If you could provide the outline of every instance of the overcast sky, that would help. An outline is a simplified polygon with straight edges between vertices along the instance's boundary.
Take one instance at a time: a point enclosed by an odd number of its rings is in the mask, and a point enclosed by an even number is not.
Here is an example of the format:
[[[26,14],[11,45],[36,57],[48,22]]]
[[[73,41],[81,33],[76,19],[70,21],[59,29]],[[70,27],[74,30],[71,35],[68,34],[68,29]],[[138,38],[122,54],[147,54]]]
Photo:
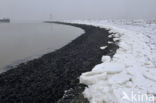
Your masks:
[[[109,17],[126,17],[124,16],[131,17],[138,17],[142,18],[152,16],[150,17],[155,17],[156,15],[156,0],[0,0],[0,18],[5,17],[9,17],[15,21],[24,20],[45,20],[49,19],[49,14],[53,15],[53,19],[87,19],[103,19]]]

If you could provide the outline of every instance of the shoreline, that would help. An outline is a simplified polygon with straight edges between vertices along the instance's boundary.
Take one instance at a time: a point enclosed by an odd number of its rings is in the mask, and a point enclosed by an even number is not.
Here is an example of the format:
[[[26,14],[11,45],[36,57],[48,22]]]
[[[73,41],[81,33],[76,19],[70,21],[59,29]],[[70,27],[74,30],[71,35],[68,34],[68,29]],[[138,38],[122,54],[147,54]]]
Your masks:
[[[97,103],[95,102],[102,103],[103,103],[104,100],[106,103],[114,102],[112,103],[120,103],[121,101],[125,103],[133,101],[133,98],[129,97],[129,99],[123,99],[123,92],[128,96],[130,96],[132,92],[136,95],[146,95],[147,98],[140,100],[143,102],[155,102],[156,92],[156,84],[155,79],[156,81],[155,73],[156,75],[156,68],[155,70],[156,64],[155,51],[156,49],[155,42],[149,37],[155,34],[155,29],[153,29],[156,25],[154,24],[149,25],[146,21],[141,21],[139,26],[135,26],[134,21],[132,21],[128,26],[127,23],[128,21],[124,22],[120,21],[112,21],[110,22],[106,20],[102,21],[91,21],[85,20],[87,21],[70,21],[73,23],[92,25],[98,27],[102,28],[106,28],[112,35],[108,36],[110,37],[113,36],[115,41],[120,41],[116,43],[119,45],[119,49],[116,52],[111,59],[111,61],[109,56],[103,56],[102,59],[102,63],[96,65],[91,71],[83,73],[80,77],[80,83],[87,85],[83,93],[84,97],[88,99],[90,103]],[[139,97],[134,101],[140,101]],[[147,99],[149,98],[153,98],[151,99]]]
[[[69,101],[73,99],[76,95],[80,94],[80,92],[83,92],[85,86],[80,84],[79,83],[78,77],[83,73],[89,71],[96,65],[100,63],[101,63],[101,58],[104,54],[105,55],[113,56],[118,48],[118,47],[115,43],[112,38],[108,38],[108,35],[110,35],[107,30],[97,27],[85,25],[59,22],[47,22],[50,23],[55,23],[69,25],[77,27],[82,29],[86,32],[74,40],[70,43],[59,49],[51,53],[46,54],[41,57],[40,58],[29,61],[27,63],[23,63],[16,67],[4,73],[0,74],[0,99],[1,103],[15,103],[19,102],[28,103],[57,103],[55,102],[64,103],[69,103]],[[72,98],[71,96],[70,96],[64,99],[64,97],[61,102],[60,100],[64,94],[64,91],[67,90],[71,89],[71,87],[74,91]],[[102,46],[109,46],[104,50],[100,50],[101,45]],[[108,40],[114,42],[113,44],[108,44]],[[81,88],[76,88],[78,87],[83,87]]]

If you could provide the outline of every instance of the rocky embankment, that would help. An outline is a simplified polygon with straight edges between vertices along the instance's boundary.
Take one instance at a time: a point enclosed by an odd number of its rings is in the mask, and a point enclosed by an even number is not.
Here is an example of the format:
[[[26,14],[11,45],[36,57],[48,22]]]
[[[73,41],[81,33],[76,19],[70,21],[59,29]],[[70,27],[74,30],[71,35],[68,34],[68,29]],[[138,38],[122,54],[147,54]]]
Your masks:
[[[113,43],[113,38],[108,38],[109,34],[107,30],[100,28],[92,26],[66,23],[61,23],[64,24],[74,26],[84,29],[86,32],[73,41],[60,49],[48,54],[46,54],[39,58],[28,62],[27,63],[23,63],[16,67],[0,75],[0,103],[71,103],[69,102],[76,103],[82,103],[82,101],[87,103],[87,100],[83,98],[82,92],[83,92],[85,86],[79,83],[79,77],[83,72],[90,71],[96,64],[101,63],[101,59],[102,55],[108,55],[113,56],[118,48],[118,47],[115,43],[109,44],[108,41],[112,41]],[[101,46],[108,46],[104,51],[100,49]]]

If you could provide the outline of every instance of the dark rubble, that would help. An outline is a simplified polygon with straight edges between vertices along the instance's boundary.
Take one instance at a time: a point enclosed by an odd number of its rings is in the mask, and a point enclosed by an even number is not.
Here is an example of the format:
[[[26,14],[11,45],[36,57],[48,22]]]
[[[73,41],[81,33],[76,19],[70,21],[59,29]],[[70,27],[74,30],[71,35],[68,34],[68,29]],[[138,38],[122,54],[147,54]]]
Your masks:
[[[79,80],[78,78],[81,74],[81,73],[89,71],[97,64],[101,63],[101,59],[102,55],[108,55],[113,56],[118,48],[118,47],[115,42],[111,44],[106,43],[109,41],[113,41],[113,39],[108,37],[109,34],[107,30],[97,27],[85,25],[65,23],[61,23],[62,24],[74,26],[81,28],[85,30],[85,33],[83,34],[73,41],[65,46],[51,53],[43,55],[43,56],[37,59],[29,61],[30,62],[20,64],[20,65],[0,75],[0,103],[70,103],[72,100],[72,103],[81,103],[82,101],[77,102],[75,101],[73,102],[73,99],[77,97],[83,97],[81,93],[84,90],[85,86],[81,84],[79,84]],[[68,89],[72,89],[72,92],[66,93],[69,94],[65,97],[63,97],[65,89],[66,90],[70,90]],[[109,46],[104,50],[100,50],[100,46],[107,46],[105,45]],[[56,23],[60,23],[61,22],[54,22]],[[47,22],[50,23],[52,22]]]

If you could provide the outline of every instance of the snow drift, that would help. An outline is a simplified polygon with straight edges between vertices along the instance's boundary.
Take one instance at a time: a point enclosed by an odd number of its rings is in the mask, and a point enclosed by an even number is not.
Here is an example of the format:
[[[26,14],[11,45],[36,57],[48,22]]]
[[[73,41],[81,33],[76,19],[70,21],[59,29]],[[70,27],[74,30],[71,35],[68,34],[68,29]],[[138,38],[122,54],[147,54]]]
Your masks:
[[[138,25],[132,25],[133,23],[128,25],[122,22],[99,21],[72,21],[72,23],[77,23],[91,25],[96,26],[110,30],[109,32],[113,35],[109,36],[110,37],[114,36],[114,40],[119,40],[119,48],[113,58],[111,58],[108,56],[103,56],[102,58],[102,62],[101,64],[97,64],[92,70],[92,71],[84,73],[80,76],[80,83],[82,83],[88,85],[88,86],[83,93],[85,98],[86,97],[89,101],[91,103],[150,103],[155,101],[154,99],[156,95],[156,47],[154,43],[150,37],[151,37],[151,31],[147,32],[147,31],[152,29],[149,27],[153,27],[153,26],[149,26],[148,27],[146,23],[143,23],[144,28],[144,30],[142,26]],[[135,97],[136,98],[132,97],[132,93],[136,95]],[[105,47],[99,47],[99,49],[105,49]],[[140,97],[143,93],[144,97]],[[152,25],[156,26],[156,24],[150,24]],[[144,98],[145,96],[146,94],[146,98]],[[156,28],[153,31],[155,30],[156,32]]]

